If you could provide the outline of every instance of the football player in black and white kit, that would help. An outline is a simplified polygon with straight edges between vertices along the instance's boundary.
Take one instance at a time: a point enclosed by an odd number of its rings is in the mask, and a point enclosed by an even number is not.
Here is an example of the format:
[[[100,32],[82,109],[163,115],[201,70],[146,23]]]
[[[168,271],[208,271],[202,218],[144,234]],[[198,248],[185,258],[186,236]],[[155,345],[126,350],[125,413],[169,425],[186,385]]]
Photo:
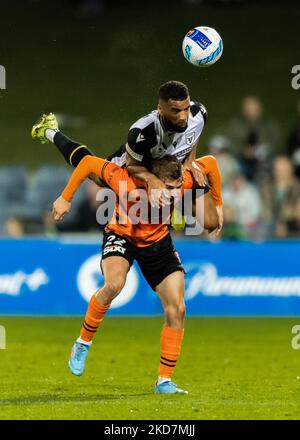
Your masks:
[[[207,111],[202,103],[191,101],[187,86],[180,81],[168,81],[159,88],[159,97],[157,109],[136,121],[130,128],[127,138],[127,142],[117,151],[106,159],[121,166],[126,166],[130,175],[139,180],[147,182],[148,194],[150,203],[157,206],[161,203],[165,184],[148,169],[151,159],[157,159],[169,155],[174,155],[183,163],[184,169],[189,169],[200,187],[205,188],[206,184],[205,178],[199,168],[193,163],[196,157],[197,144],[207,119]],[[54,143],[70,165],[76,167],[82,158],[87,155],[94,155],[86,146],[72,140],[59,131],[56,116],[51,113],[42,117],[38,124],[33,127],[32,136],[44,143],[48,141]],[[223,222],[222,212],[218,212],[219,223],[218,230],[220,230]],[[99,186],[103,185],[96,176],[90,176]],[[208,211],[212,212],[212,217],[215,217],[213,204],[211,202]],[[205,197],[205,203],[210,200]]]
[[[152,200],[158,193],[152,192],[153,189],[164,189],[164,184],[148,170],[148,165],[151,159],[161,158],[167,155],[174,155],[184,164],[184,168],[190,169],[200,186],[205,186],[205,181],[199,168],[193,166],[193,162],[196,157],[196,146],[207,119],[207,112],[203,104],[190,100],[189,91],[186,85],[178,81],[169,81],[161,86],[159,90],[159,97],[158,108],[134,123],[130,128],[126,145],[122,146],[116,153],[108,157],[109,160],[121,166],[127,166],[130,175],[140,180],[147,181],[148,185],[149,199],[156,204],[158,200]]]

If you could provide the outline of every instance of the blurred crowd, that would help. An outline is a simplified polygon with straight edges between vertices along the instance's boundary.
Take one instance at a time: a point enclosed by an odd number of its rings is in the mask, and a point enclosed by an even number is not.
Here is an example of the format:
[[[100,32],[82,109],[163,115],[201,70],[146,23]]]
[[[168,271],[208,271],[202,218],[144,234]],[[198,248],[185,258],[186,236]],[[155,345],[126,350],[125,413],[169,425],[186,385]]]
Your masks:
[[[281,127],[277,122],[268,118],[264,113],[262,104],[259,98],[254,96],[246,96],[241,103],[240,114],[232,119],[222,134],[214,136],[209,143],[209,152],[217,158],[223,182],[224,220],[223,238],[234,239],[279,239],[300,237],[300,100],[297,105],[297,112],[295,125],[291,127],[290,132],[287,139],[283,139]]]
[[[215,135],[209,140],[207,153],[215,156],[218,162],[223,184],[224,217],[223,238],[233,240],[258,240],[295,238],[300,237],[300,100],[298,103],[295,124],[291,128],[287,139],[283,139],[281,125],[265,116],[261,100],[253,95],[242,98],[240,113],[230,121],[221,133]],[[76,195],[71,212],[62,222],[55,224],[52,219],[51,212],[52,203],[61,192],[70,177],[71,170],[64,166],[43,166],[31,175],[22,166],[1,166],[0,171],[0,234],[16,237],[32,234],[54,235],[63,232],[98,232],[104,228],[97,223],[96,214],[100,202],[96,198],[99,187],[89,180],[84,183]]]

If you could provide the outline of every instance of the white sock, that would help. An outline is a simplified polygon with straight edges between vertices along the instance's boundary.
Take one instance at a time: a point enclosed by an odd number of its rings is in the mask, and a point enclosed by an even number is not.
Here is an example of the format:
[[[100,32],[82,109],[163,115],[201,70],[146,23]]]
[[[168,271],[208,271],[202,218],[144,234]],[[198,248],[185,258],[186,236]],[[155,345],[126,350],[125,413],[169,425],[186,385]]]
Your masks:
[[[87,342],[89,341],[85,341],[79,337],[78,337],[76,341],[76,342],[89,346],[91,346],[92,342],[93,341]]]
[[[166,378],[162,377],[159,376],[157,380],[157,385],[159,385],[163,382],[167,382],[172,380],[170,378]]]
[[[53,143],[54,142],[54,138],[55,134],[60,130],[46,129],[45,133],[45,137],[51,142]]]

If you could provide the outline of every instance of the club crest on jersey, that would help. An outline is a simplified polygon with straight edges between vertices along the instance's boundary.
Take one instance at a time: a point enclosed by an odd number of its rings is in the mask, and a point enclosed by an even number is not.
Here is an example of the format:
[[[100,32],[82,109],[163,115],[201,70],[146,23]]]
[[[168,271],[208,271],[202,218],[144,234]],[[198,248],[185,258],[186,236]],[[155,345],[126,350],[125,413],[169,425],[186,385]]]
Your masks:
[[[195,132],[191,132],[193,133],[187,133],[186,136],[186,141],[187,145],[192,145],[195,140]]]

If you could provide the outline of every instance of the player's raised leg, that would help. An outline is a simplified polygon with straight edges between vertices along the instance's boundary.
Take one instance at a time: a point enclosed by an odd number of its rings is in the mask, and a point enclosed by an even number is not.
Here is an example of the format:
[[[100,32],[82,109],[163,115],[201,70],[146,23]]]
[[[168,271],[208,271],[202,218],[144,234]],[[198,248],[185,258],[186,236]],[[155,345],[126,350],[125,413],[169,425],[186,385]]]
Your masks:
[[[167,276],[155,289],[161,300],[164,309],[165,317],[165,321],[161,335],[161,342],[159,372],[158,379],[155,388],[155,393],[168,394],[180,393],[187,394],[187,392],[179,388],[171,379],[173,373],[178,359],[180,355],[181,348],[184,332],[185,306],[184,299],[184,273],[181,271],[176,271]]]
[[[87,155],[94,155],[86,146],[74,141],[70,139],[62,133],[59,129],[58,123],[56,117],[52,112],[48,114],[44,114],[32,128],[31,133],[32,138],[39,140],[42,144],[51,143],[55,144],[58,149],[65,159],[68,164],[74,167],[76,167],[83,157]]]
[[[84,371],[87,355],[93,339],[112,301],[121,291],[126,281],[127,274],[130,268],[130,264],[125,258],[118,256],[112,256],[102,260],[102,269],[104,277],[104,285],[91,297],[79,337],[72,348],[71,354],[68,365],[72,373],[78,376],[82,375]]]

